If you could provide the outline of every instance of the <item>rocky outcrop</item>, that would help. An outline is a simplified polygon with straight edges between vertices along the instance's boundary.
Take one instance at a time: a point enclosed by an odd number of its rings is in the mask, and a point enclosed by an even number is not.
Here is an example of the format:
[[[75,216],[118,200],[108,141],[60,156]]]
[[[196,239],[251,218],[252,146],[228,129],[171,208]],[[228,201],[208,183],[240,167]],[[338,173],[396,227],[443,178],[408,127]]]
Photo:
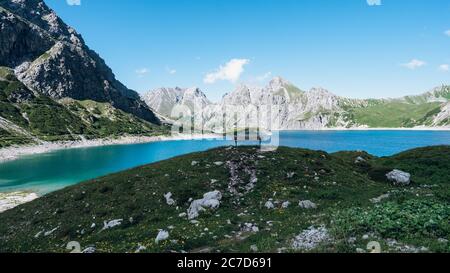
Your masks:
[[[127,88],[117,80],[111,70],[100,56],[86,46],[81,36],[72,28],[68,26],[41,0],[0,0],[0,66],[14,68],[17,78],[30,89],[41,94],[46,95],[54,99],[59,99],[68,97],[79,100],[91,100],[111,103],[114,107],[137,116],[150,122],[159,124],[159,120],[142,100],[136,92]]]
[[[393,170],[393,171],[386,174],[387,179],[392,182],[395,184],[393,185],[405,186],[409,185],[411,182],[411,174],[400,170]]]

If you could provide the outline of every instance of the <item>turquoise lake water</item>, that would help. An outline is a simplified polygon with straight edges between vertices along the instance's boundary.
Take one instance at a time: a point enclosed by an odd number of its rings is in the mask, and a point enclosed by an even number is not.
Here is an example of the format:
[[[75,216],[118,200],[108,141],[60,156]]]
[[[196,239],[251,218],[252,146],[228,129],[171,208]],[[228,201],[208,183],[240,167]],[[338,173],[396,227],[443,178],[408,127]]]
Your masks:
[[[121,145],[62,150],[44,154],[26,156],[14,161],[0,163],[0,192],[23,190],[31,191],[43,194],[90,179],[142,165],[159,161],[188,153],[207,150],[215,147],[231,145],[234,143],[224,140],[186,140],[127,145]],[[349,150],[363,150],[378,156],[389,156],[413,148],[435,145],[450,145],[450,131],[286,131],[280,133],[280,146],[299,147],[330,152]]]

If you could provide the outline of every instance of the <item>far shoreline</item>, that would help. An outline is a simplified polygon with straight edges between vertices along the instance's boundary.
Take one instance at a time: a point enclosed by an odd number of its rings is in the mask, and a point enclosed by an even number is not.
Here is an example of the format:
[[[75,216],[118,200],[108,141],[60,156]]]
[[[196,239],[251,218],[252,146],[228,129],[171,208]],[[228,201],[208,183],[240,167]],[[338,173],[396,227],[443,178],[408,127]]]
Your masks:
[[[180,134],[175,136],[164,135],[156,136],[125,136],[114,139],[112,138],[97,139],[91,140],[69,141],[43,142],[45,143],[31,145],[11,146],[0,149],[0,164],[10,161],[16,160],[24,156],[43,154],[60,150],[88,148],[109,146],[122,145],[141,144],[157,142],[188,140],[215,139],[221,137],[221,135],[213,134],[198,134],[184,135]]]
[[[114,139],[115,138],[109,138],[89,140],[71,141],[67,141],[45,142],[40,144],[30,145],[23,145],[19,146],[15,145],[3,148],[0,148],[0,164],[10,161],[16,160],[24,156],[43,154],[60,150],[72,149],[89,148],[107,146],[141,144],[156,142],[188,140],[215,139],[223,139],[223,134],[218,134],[209,133],[207,134],[183,134],[172,136],[168,135],[150,136],[125,136]],[[301,129],[295,129],[277,130],[280,132],[292,132],[301,131],[316,132],[339,131],[419,131],[448,132],[450,131],[450,127],[426,127],[404,128],[376,128],[356,127],[354,128],[321,128],[313,129],[309,128]]]

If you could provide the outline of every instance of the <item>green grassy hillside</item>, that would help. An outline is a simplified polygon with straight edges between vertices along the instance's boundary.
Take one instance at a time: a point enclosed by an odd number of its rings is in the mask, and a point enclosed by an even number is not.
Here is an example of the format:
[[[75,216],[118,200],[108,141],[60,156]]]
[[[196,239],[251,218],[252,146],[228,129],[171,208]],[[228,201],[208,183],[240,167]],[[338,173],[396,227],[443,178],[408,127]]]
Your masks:
[[[439,113],[442,105],[442,103],[436,102],[417,104],[413,104],[405,102],[393,101],[392,102],[380,103],[363,108],[354,108],[349,111],[350,120],[357,124],[363,124],[373,128],[410,128],[421,125],[430,126],[433,120],[433,117]]]
[[[275,152],[260,153],[255,147],[221,148],[180,157],[100,178],[52,193],[40,199],[0,214],[0,252],[66,252],[66,244],[71,241],[78,241],[83,248],[95,247],[98,252],[156,252],[251,252],[355,252],[365,248],[370,241],[379,241],[384,252],[450,252],[450,179],[450,146],[441,146],[413,150],[391,157],[379,158],[360,152],[345,152],[330,154],[323,152],[289,148],[281,148]],[[217,209],[203,211],[193,222],[185,215],[193,199],[200,199],[205,193],[219,190],[223,196]],[[293,248],[294,237],[303,235],[306,229],[318,233],[326,231],[327,238],[308,248]],[[412,184],[404,187],[394,186],[384,175],[395,168],[412,173]],[[317,209],[305,209],[298,206],[300,200],[309,200],[317,205]],[[155,239],[160,229],[168,231],[170,237],[156,244]],[[122,219],[121,224],[109,229],[103,229],[105,222]],[[171,192],[175,205],[169,205],[163,195]],[[264,207],[269,200],[274,206],[273,210]],[[355,163],[357,157],[363,157],[365,162]],[[285,201],[290,201],[290,206],[283,208]]]

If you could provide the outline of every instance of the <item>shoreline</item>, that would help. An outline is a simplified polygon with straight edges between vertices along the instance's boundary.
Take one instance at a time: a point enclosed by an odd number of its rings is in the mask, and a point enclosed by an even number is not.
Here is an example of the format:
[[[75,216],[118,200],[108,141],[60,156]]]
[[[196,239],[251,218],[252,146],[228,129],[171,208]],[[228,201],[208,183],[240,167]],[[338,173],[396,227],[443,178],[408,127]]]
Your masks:
[[[40,144],[19,146],[13,146],[2,148],[0,148],[0,163],[16,160],[23,156],[43,154],[60,150],[69,149],[89,148],[96,147],[117,145],[140,144],[156,142],[188,140],[215,139],[223,138],[222,134],[211,134],[198,134],[170,136],[166,135],[154,136],[126,136],[115,139],[110,138],[89,140],[71,141],[67,141],[45,142]],[[302,131],[320,132],[333,131],[441,131],[446,132],[450,131],[450,127],[426,127],[404,128],[374,128],[357,127],[353,128],[329,128],[307,129],[296,129],[278,130],[287,132]]]
[[[157,142],[187,140],[214,139],[222,136],[215,134],[193,134],[191,135],[163,136],[165,135],[157,136],[127,136],[114,139],[107,138],[103,139],[72,141],[45,142],[41,144],[32,145],[16,146],[5,147],[0,149],[0,163],[2,163],[19,159],[20,157],[39,154],[43,154],[60,150],[71,149],[87,148],[118,145],[139,144]]]

